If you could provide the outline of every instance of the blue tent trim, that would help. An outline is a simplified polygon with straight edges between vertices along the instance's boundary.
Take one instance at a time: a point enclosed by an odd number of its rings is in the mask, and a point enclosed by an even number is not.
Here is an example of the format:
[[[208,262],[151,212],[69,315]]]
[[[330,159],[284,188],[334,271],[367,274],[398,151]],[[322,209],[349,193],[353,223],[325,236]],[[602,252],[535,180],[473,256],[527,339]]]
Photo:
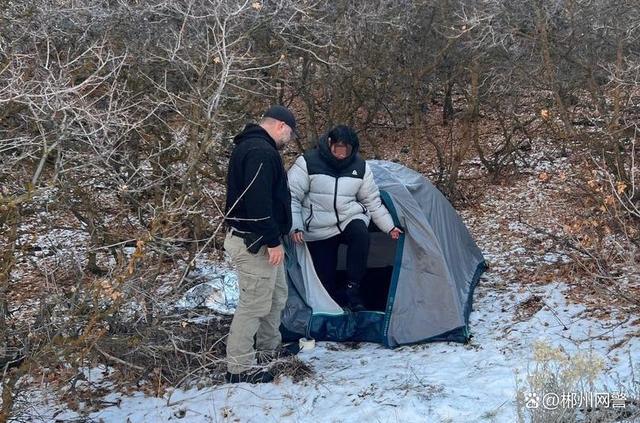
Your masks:
[[[381,343],[383,342],[382,335],[385,314],[381,312],[369,311],[361,312],[346,312],[341,315],[331,315],[315,314],[311,316],[307,331],[309,336],[317,340],[336,341],[359,341]]]
[[[403,250],[404,246],[405,235],[401,234],[397,245],[393,271],[390,283],[390,287],[387,302],[384,323],[384,327],[382,335],[382,342],[387,347],[391,346],[388,341],[388,331],[397,289],[398,281],[401,268]],[[399,220],[397,216],[397,212],[390,196],[386,191],[381,190],[380,192],[382,200],[392,216],[393,220],[395,226],[400,227]]]

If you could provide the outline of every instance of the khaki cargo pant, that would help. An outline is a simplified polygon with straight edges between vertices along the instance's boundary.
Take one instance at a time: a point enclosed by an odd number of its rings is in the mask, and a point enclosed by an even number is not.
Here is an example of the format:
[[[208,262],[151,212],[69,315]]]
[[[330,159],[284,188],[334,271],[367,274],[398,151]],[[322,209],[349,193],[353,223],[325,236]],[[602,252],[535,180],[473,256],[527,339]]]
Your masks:
[[[268,261],[268,254],[265,246],[261,247],[257,254],[252,254],[247,251],[242,238],[227,233],[224,244],[225,249],[229,254],[238,272],[239,286],[239,301],[232,321],[230,330],[227,340],[227,371],[236,374],[249,370],[254,363],[254,337],[257,350],[271,351],[276,349],[281,343],[281,335],[279,329],[281,318],[281,313],[284,308],[287,298],[287,288],[284,272],[284,265],[272,266]]]

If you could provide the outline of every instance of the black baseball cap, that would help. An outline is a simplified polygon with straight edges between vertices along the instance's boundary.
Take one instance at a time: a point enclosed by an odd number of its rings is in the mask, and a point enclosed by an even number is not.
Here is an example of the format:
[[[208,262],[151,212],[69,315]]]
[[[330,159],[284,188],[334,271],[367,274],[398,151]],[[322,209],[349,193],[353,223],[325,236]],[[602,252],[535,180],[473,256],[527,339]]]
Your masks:
[[[273,105],[264,113],[263,117],[265,118],[269,117],[283,122],[287,124],[293,131],[297,136],[298,134],[296,127],[296,121],[294,116],[292,112],[287,108],[283,106],[279,105]]]

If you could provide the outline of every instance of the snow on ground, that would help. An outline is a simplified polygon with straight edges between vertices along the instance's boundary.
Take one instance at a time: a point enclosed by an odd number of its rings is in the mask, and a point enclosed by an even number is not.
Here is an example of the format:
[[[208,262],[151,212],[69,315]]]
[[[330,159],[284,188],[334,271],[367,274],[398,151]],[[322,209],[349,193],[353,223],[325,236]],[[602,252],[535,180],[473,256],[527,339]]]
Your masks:
[[[477,288],[475,308],[470,320],[474,335],[471,344],[440,343],[406,346],[391,350],[375,344],[363,343],[355,348],[349,344],[318,342],[315,349],[301,352],[299,357],[313,366],[316,374],[299,384],[286,379],[273,384],[257,385],[244,384],[219,386],[185,391],[177,390],[163,398],[151,398],[138,394],[126,397],[114,394],[107,396],[104,401],[120,404],[91,414],[89,418],[109,422],[152,422],[176,420],[180,415],[190,422],[230,421],[251,422],[284,422],[311,421],[344,422],[368,420],[385,422],[392,421],[413,422],[426,421],[473,422],[479,421],[516,422],[515,396],[517,371],[521,379],[532,359],[532,348],[536,340],[543,340],[554,346],[562,346],[569,354],[590,350],[603,357],[607,367],[601,382],[611,392],[616,391],[620,383],[628,387],[632,378],[629,356],[636,365],[640,356],[640,342],[636,338],[609,352],[609,346],[624,339],[632,327],[624,323],[617,326],[611,322],[599,322],[581,317],[583,306],[566,304],[563,296],[566,286],[561,283],[537,286],[524,290],[514,287],[506,287],[500,279],[488,273]],[[530,319],[514,323],[517,307],[535,294],[544,298],[544,305]],[[75,418],[75,413],[66,413],[55,417],[60,420]]]
[[[231,271],[226,267],[217,264],[205,263],[190,272],[189,278],[196,281],[203,280],[205,281],[189,289],[180,300],[175,304],[179,308],[187,308],[206,307],[220,314],[228,315],[232,315],[237,305],[239,294],[237,282],[237,274]]]
[[[300,383],[287,379],[264,385],[237,384],[187,390],[176,390],[162,398],[150,398],[138,393],[128,397],[112,393],[104,399],[118,404],[91,414],[90,419],[108,422],[154,422],[182,420],[192,422],[286,422],[315,421],[330,422],[371,421],[388,422],[517,422],[516,405],[517,377],[520,388],[533,358],[533,347],[536,341],[543,341],[572,355],[581,352],[591,352],[603,358],[606,368],[597,382],[603,393],[638,387],[637,366],[640,362],[640,340],[636,338],[638,321],[612,312],[610,321],[597,320],[588,313],[585,306],[567,300],[569,285],[560,279],[547,283],[530,283],[524,279],[525,272],[533,272],[539,264],[551,265],[566,262],[569,258],[556,246],[541,238],[535,248],[530,242],[540,237],[521,221],[532,222],[535,210],[546,210],[536,224],[546,223],[548,228],[559,227],[558,214],[566,205],[549,200],[551,195],[561,192],[561,188],[540,180],[536,171],[561,172],[567,163],[560,159],[558,168],[546,163],[511,187],[497,187],[478,210],[467,210],[462,214],[492,267],[482,278],[477,288],[470,322],[473,338],[469,344],[439,343],[406,346],[391,350],[375,344],[363,343],[357,345],[319,341],[314,350],[301,352],[299,357],[314,368],[315,374]],[[234,285],[234,274],[220,268],[208,267],[200,270],[212,283],[192,289],[183,299],[184,306],[203,301],[209,306],[229,311],[238,291],[225,291]],[[60,420],[76,418],[76,413],[66,412],[55,417]]]

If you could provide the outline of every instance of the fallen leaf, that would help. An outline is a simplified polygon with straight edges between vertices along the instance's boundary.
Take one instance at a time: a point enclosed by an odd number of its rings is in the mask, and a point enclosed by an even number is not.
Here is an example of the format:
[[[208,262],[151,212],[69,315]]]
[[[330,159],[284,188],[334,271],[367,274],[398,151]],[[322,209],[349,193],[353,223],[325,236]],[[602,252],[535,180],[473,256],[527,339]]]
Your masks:
[[[626,183],[622,181],[618,181],[616,184],[616,190],[619,195],[622,195],[625,191],[627,187]]]
[[[605,198],[604,203],[609,206],[611,206],[615,204],[615,200],[613,196],[611,195],[610,195]]]

